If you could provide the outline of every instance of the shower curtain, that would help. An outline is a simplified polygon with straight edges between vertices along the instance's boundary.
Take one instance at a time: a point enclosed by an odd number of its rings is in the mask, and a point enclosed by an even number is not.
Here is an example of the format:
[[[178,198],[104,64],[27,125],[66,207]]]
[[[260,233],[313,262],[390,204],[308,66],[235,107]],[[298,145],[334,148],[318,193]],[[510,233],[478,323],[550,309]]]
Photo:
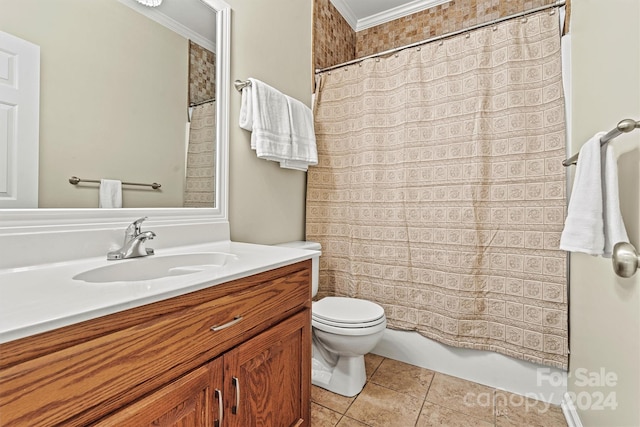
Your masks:
[[[187,151],[186,172],[184,196],[184,207],[214,207],[215,199],[215,171],[216,149],[216,102],[209,102],[193,107],[189,132],[189,139]]]
[[[309,170],[307,190],[307,239],[323,243],[319,296],[336,295],[368,299],[383,305],[391,328],[410,330],[452,346],[495,351],[524,360],[567,369],[567,333],[566,254],[557,248],[565,214],[565,171],[561,163],[566,153],[558,15],[540,12],[525,19],[513,20],[462,35],[320,75],[315,112],[319,165]]]

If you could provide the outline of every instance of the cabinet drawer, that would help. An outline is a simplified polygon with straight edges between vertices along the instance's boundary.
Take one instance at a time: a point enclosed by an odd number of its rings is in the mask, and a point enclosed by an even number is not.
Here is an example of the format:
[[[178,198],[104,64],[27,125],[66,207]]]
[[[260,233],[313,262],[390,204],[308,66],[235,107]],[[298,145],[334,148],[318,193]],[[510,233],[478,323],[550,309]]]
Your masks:
[[[2,425],[53,425],[73,417],[68,425],[82,425],[122,406],[196,367],[265,329],[276,322],[310,304],[309,269],[303,269],[284,277],[231,294],[131,327],[34,359],[0,371],[0,406],[2,410]],[[223,327],[214,331],[211,327]]]

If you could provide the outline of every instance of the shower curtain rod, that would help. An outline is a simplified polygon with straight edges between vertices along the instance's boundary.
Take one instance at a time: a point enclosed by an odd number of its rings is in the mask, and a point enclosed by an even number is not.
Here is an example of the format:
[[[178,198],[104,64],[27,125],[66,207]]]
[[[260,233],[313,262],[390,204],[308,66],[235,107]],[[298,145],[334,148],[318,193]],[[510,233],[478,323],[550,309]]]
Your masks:
[[[321,69],[316,69],[314,74],[319,74],[336,69],[361,62],[368,59],[380,57],[411,48],[416,47],[436,41],[451,37],[485,27],[497,24],[506,21],[526,16],[544,10],[564,6],[567,0],[559,0],[551,4],[538,7],[527,11],[521,12],[480,24],[464,29],[451,32],[421,41],[366,56]]]

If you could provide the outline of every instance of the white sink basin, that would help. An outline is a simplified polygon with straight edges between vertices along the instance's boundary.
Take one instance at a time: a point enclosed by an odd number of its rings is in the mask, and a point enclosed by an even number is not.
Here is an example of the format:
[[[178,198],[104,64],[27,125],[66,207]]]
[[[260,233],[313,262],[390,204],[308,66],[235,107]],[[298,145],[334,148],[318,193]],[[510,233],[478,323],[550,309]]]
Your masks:
[[[88,270],[73,277],[74,280],[96,283],[123,282],[152,280],[166,277],[191,274],[222,267],[230,260],[238,258],[234,255],[218,252],[205,252],[201,253],[195,253],[168,255],[161,256],[155,255],[146,257],[123,260],[109,261],[109,265]]]

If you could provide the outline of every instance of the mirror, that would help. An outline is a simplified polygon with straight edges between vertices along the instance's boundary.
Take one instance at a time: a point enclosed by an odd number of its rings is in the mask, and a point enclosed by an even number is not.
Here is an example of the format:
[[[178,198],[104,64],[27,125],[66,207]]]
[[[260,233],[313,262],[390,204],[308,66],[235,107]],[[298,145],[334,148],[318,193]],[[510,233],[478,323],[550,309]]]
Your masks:
[[[226,193],[229,27],[229,7],[221,0],[165,0],[159,8],[144,7],[133,0],[0,0],[0,30],[40,46],[40,119],[38,189],[38,207],[62,209],[81,208],[86,212],[98,207],[99,184],[86,181],[106,178],[143,184],[160,183],[161,187],[122,185],[122,202],[123,211],[174,208],[199,207],[197,215],[225,216]],[[69,182],[74,175],[82,180],[75,186]],[[194,148],[194,141],[202,143]]]

